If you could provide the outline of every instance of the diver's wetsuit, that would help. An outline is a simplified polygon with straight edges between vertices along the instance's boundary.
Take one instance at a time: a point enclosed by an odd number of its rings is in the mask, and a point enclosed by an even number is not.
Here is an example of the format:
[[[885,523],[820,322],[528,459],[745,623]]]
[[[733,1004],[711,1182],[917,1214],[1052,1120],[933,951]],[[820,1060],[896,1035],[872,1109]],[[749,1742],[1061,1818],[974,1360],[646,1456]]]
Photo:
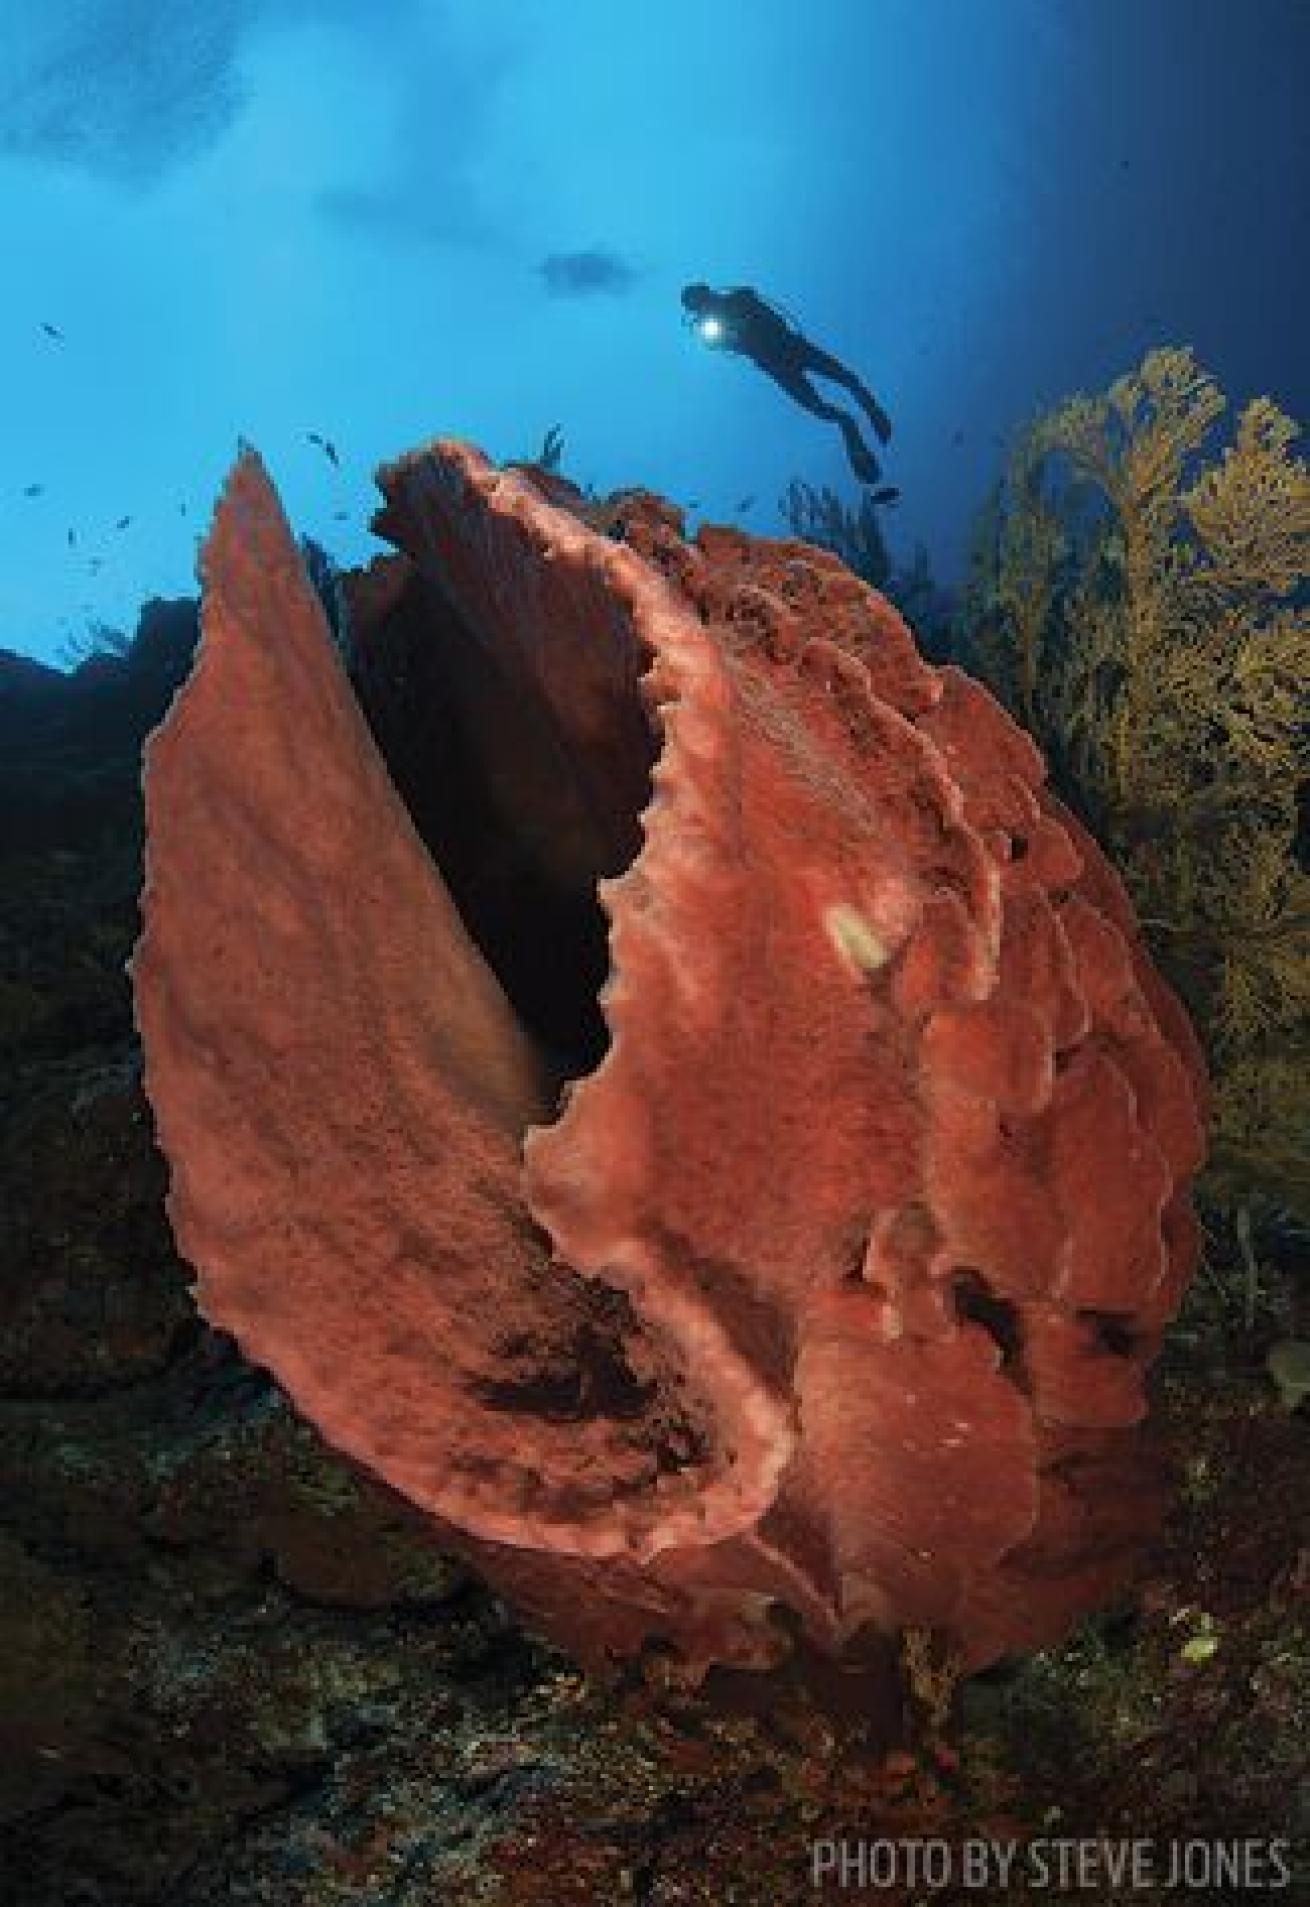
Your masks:
[[[866,385],[838,359],[811,342],[753,289],[744,286],[722,293],[700,284],[684,287],[681,303],[705,340],[716,347],[748,357],[809,413],[839,424],[853,472],[863,484],[877,483],[880,473],[878,461],[861,436],[856,420],[841,408],[827,402],[807,380],[812,375],[824,377],[848,390],[861,405],[881,443],[886,443],[892,431],[888,417]]]

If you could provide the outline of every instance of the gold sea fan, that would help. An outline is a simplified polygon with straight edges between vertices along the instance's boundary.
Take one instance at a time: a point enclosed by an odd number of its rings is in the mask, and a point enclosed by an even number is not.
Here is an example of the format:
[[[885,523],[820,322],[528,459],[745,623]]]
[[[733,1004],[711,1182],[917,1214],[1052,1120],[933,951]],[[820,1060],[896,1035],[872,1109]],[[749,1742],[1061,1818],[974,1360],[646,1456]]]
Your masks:
[[[1086,814],[1127,881],[1164,968],[1190,1003],[1208,1040],[1217,1090],[1211,1183],[1226,1196],[1263,1193],[1304,1214],[1310,1203],[1310,880],[1298,849],[1299,814],[1310,772],[1306,685],[1310,677],[1310,472],[1292,453],[1298,427],[1264,396],[1246,405],[1227,448],[1211,444],[1226,399],[1187,349],[1156,349],[1102,395],[1073,397],[1023,432],[977,542],[968,616],[977,666],[1037,736],[1071,800]]]

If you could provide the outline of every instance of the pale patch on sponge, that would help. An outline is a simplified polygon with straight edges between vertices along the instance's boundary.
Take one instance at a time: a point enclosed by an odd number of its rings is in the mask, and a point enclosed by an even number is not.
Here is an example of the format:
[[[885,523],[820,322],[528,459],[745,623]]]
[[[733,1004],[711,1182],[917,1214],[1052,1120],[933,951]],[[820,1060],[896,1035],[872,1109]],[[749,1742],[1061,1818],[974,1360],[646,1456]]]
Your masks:
[[[861,973],[872,973],[885,966],[891,956],[891,950],[862,913],[850,903],[831,904],[824,912],[824,926],[829,940],[839,955],[850,967]]]

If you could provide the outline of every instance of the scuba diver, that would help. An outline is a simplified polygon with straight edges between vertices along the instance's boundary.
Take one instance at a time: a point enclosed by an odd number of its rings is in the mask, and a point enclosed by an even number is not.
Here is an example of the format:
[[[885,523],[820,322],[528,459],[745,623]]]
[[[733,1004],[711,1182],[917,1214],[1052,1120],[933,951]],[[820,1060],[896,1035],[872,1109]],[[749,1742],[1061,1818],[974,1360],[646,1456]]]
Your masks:
[[[718,293],[701,282],[684,286],[680,297],[686,321],[707,344],[748,357],[808,412],[839,424],[853,472],[861,484],[876,484],[880,475],[879,462],[862,437],[856,420],[846,411],[826,401],[807,380],[812,374],[828,379],[850,392],[863,408],[880,442],[886,444],[892,432],[888,416],[862,381],[835,357],[809,341],[787,317],[748,286]],[[892,502],[899,492],[891,489],[879,493],[875,501]]]

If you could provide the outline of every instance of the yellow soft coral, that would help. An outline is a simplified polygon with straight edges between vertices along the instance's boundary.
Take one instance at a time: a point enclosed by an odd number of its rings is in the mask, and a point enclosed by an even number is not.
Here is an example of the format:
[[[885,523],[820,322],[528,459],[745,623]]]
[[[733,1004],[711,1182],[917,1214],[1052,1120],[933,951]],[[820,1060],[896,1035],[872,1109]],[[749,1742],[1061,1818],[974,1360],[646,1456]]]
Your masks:
[[[1241,1196],[1260,1191],[1301,1212],[1310,1211],[1310,877],[1297,859],[1298,801],[1310,776],[1306,686],[1310,678],[1310,472],[1290,451],[1298,428],[1265,397],[1243,410],[1232,443],[1215,458],[1206,448],[1226,405],[1222,392],[1186,349],[1158,349],[1101,396],[1073,398],[1022,433],[976,549],[969,619],[978,665],[1042,742],[1068,794],[1087,816],[1124,873],[1163,965],[1190,1003],[1207,1038],[1218,1091],[1213,1159],[1218,1189]]]

